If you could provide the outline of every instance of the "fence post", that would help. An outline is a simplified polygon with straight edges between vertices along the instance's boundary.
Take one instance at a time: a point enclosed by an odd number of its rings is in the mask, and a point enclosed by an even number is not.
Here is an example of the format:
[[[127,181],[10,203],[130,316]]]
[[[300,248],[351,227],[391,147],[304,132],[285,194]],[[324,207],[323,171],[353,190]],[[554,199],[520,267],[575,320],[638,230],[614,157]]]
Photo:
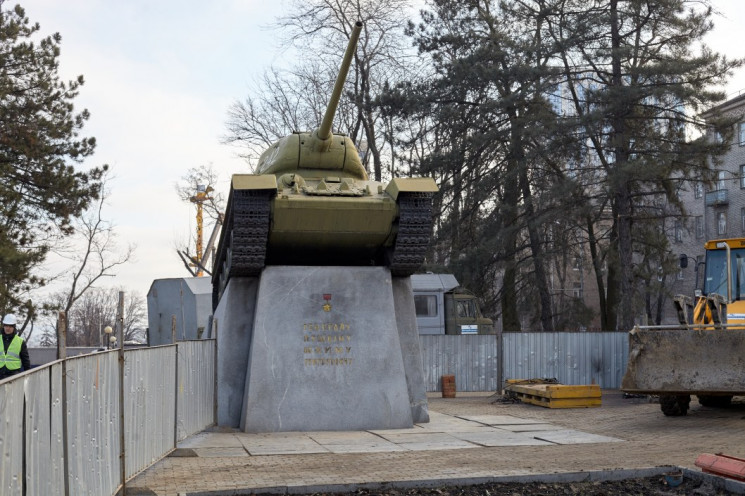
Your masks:
[[[60,310],[58,313],[57,330],[57,359],[63,360],[67,357],[66,352],[66,342],[67,334],[65,312]]]
[[[67,375],[66,342],[67,333],[66,324],[66,315],[64,311],[58,312],[57,327],[57,359],[62,360],[61,366],[62,370],[61,394],[62,412],[62,424],[63,470],[64,492],[65,496],[69,496],[70,492],[69,481],[68,419],[67,414],[68,409],[67,400]]]
[[[173,447],[176,448],[178,439],[178,386],[179,382],[178,373],[178,358],[179,360],[178,347],[176,338],[177,320],[176,315],[172,315],[171,324],[171,332],[172,344],[175,345],[175,368],[174,372],[175,380],[175,394],[174,417],[174,436]],[[182,313],[183,311],[183,300],[182,302]],[[182,291],[180,288],[180,292],[182,295]]]
[[[179,383],[178,370],[179,350],[178,348],[176,335],[177,329],[177,319],[176,315],[172,315],[171,326],[171,330],[172,344],[175,345],[175,368],[174,372],[175,380],[175,389],[174,422],[174,436],[173,447],[176,448],[178,440],[178,399]],[[182,313],[182,323],[183,321],[183,290],[181,286],[180,290]],[[183,286],[183,281],[181,283]]]
[[[125,440],[125,410],[124,401],[125,393],[124,383],[125,369],[124,342],[124,292],[120,291],[118,300],[116,324],[117,327],[116,332],[119,338],[118,363],[119,361],[119,397],[120,423],[119,427],[120,431],[120,461],[121,495],[126,494],[126,478],[125,459],[126,455]]]
[[[212,336],[214,340],[214,361],[213,378],[214,382],[213,391],[214,396],[213,399],[213,421],[214,425],[218,425],[218,362],[218,320],[213,318],[212,326],[213,326]]]
[[[174,342],[175,354],[175,367],[174,374],[175,378],[174,385],[174,398],[175,402],[174,407],[174,429],[173,446],[174,450],[177,446],[178,440],[178,424],[179,412],[178,408],[179,384],[179,345]],[[174,330],[175,328],[175,315],[173,320],[174,324]]]
[[[497,393],[502,394],[504,375],[504,347],[503,332],[500,328],[496,333],[497,347]]]

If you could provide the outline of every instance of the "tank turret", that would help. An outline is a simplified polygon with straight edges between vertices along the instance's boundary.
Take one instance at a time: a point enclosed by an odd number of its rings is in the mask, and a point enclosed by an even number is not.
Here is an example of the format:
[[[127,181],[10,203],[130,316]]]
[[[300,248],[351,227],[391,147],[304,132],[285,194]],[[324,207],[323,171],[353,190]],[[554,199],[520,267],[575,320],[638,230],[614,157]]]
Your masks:
[[[409,276],[423,264],[432,228],[431,195],[438,190],[432,178],[395,178],[387,184],[369,180],[354,143],[347,135],[332,133],[332,124],[363,24],[357,21],[351,35],[329,103],[320,126],[312,132],[296,132],[279,140],[261,154],[255,174],[233,174],[224,222],[213,268],[213,303],[215,307],[230,277],[257,276],[266,265],[386,265],[395,276]]]

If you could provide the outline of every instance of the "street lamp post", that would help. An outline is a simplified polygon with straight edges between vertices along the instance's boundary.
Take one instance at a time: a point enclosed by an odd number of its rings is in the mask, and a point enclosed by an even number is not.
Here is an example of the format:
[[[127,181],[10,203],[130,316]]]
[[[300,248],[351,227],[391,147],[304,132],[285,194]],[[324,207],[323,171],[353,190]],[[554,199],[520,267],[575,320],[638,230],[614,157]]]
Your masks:
[[[112,341],[112,337],[115,341],[115,338],[110,335],[114,332],[111,326],[106,326],[103,330],[106,336],[106,348],[109,349],[112,347],[110,345]]]

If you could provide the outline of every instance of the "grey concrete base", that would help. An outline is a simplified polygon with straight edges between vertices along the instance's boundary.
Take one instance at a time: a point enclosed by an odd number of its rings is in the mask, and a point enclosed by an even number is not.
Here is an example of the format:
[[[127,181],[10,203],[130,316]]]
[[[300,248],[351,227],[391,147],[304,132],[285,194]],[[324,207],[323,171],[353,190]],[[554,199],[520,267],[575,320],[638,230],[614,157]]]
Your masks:
[[[229,282],[214,314],[213,329],[217,338],[217,419],[218,425],[228,427],[239,427],[244,404],[243,400],[245,387],[248,358],[254,320],[256,297],[258,286],[258,278],[232,278]]]
[[[244,407],[241,418],[241,429],[248,432],[309,431],[329,431],[408,428],[413,426],[412,412],[419,419],[427,416],[426,397],[418,343],[411,338],[411,330],[403,330],[403,344],[399,332],[397,321],[410,325],[409,318],[413,319],[414,305],[410,305],[411,316],[405,316],[404,306],[394,303],[394,286],[389,270],[382,267],[304,267],[274,266],[265,268],[260,279],[245,384]],[[398,287],[399,298],[403,304],[405,284]],[[232,343],[228,345],[246,349],[244,344]],[[229,318],[227,307],[224,319]]]

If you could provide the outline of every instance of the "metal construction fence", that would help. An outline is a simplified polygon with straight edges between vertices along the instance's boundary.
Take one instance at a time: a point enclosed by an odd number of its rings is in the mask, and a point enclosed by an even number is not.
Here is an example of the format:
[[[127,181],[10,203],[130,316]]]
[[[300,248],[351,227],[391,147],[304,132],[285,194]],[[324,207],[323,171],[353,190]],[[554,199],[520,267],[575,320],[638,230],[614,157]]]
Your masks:
[[[441,375],[454,375],[456,380],[456,390],[466,392],[487,391],[498,391],[498,382],[510,379],[554,378],[563,384],[572,385],[597,383],[602,388],[619,389],[628,357],[628,332],[581,332],[527,333],[503,333],[501,337],[497,335],[420,335],[424,373],[427,392],[441,391]]]
[[[117,493],[127,480],[175,449],[177,442],[215,423],[215,343],[213,339],[147,348],[108,351],[59,360],[3,381],[0,388],[0,495],[104,495]]]
[[[0,495],[104,495],[117,493],[127,480],[171,452],[179,441],[216,423],[215,340],[199,340],[148,348],[106,351],[59,360],[3,381],[0,388]],[[457,391],[498,391],[500,382],[509,379],[556,378],[563,384],[598,384],[603,388],[619,388],[628,356],[626,332],[602,333],[506,333],[502,335],[420,335],[420,341],[427,392],[441,391],[441,375],[455,375]]]
[[[420,335],[420,343],[426,388],[428,392],[441,391],[441,376],[446,375],[454,375],[456,380],[456,391],[497,391],[498,376],[497,335]]]

